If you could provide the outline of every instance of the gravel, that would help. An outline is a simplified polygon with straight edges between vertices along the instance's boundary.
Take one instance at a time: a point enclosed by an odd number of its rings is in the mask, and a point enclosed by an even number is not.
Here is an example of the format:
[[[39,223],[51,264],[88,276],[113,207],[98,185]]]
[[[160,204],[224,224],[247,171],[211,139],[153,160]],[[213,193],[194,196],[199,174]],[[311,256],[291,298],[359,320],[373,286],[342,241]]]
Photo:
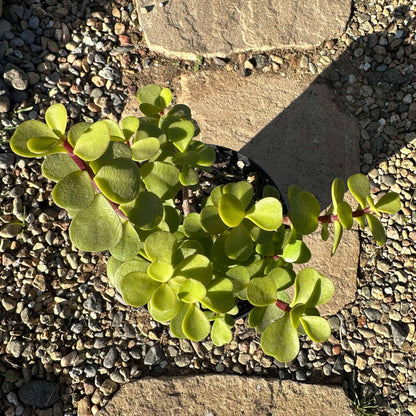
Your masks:
[[[356,116],[361,128],[361,170],[370,177],[376,194],[390,189],[400,194],[404,209],[390,218],[382,218],[387,230],[387,244],[377,249],[367,230],[363,231],[357,296],[355,301],[329,319],[334,332],[323,346],[301,338],[301,354],[291,363],[279,363],[262,354],[257,334],[242,319],[237,322],[232,343],[216,348],[209,339],[199,343],[172,338],[167,327],[152,321],[146,311],[129,308],[119,301],[105,274],[105,255],[77,252],[71,245],[68,234],[69,217],[50,201],[52,184],[42,177],[38,161],[18,158],[9,152],[7,141],[15,126],[27,119],[42,117],[49,103],[62,102],[68,110],[70,123],[95,120],[101,117],[120,118],[126,98],[164,63],[179,71],[193,71],[193,62],[172,62],[149,51],[143,41],[131,1],[119,1],[11,0],[5,5],[0,24],[0,68],[3,78],[0,82],[0,247],[1,259],[0,280],[0,337],[1,341],[0,370],[0,413],[7,415],[28,415],[42,395],[24,396],[25,386],[54,394],[51,409],[39,410],[39,415],[76,415],[78,401],[88,402],[93,415],[105,404],[122,384],[133,378],[145,375],[172,375],[211,372],[270,376],[301,381],[335,383],[375,398],[380,414],[416,415],[415,326],[416,186],[416,80],[415,1],[393,0],[373,2],[354,1],[353,13],[345,34],[313,50],[303,51],[284,50],[266,54],[242,54],[228,59],[216,58],[201,65],[200,69],[233,70],[249,77],[257,71],[274,72],[277,76],[296,77],[319,74],[336,90],[339,104]]]

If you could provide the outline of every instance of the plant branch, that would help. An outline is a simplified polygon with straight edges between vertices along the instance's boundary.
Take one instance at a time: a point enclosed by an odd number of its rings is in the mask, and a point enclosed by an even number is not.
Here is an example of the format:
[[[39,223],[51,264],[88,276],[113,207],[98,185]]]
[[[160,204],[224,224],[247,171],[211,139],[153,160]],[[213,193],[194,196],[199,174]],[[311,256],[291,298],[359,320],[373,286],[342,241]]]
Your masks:
[[[277,301],[276,299],[276,306],[285,312],[290,312],[291,310],[291,308],[288,303],[287,303],[283,301],[278,299]]]
[[[63,141],[63,145],[72,159],[82,171],[86,171],[88,173],[94,188],[97,192],[103,194],[99,188],[94,179],[94,173],[88,164],[74,153],[74,149],[68,141]],[[103,195],[107,200],[115,212],[122,218],[128,220],[124,213],[119,209],[119,205],[116,204],[107,198]]]
[[[334,222],[339,220],[338,216],[333,214],[327,214],[318,217],[318,222],[322,224],[323,223],[334,223]],[[360,217],[364,215],[365,214],[370,213],[370,209],[371,208],[367,207],[364,209],[359,209],[353,212],[352,215],[353,218]],[[285,225],[290,225],[292,224],[291,220],[289,216],[284,216],[282,222]]]
[[[186,216],[191,212],[191,209],[189,199],[189,190],[188,186],[182,186],[182,203],[183,215]]]

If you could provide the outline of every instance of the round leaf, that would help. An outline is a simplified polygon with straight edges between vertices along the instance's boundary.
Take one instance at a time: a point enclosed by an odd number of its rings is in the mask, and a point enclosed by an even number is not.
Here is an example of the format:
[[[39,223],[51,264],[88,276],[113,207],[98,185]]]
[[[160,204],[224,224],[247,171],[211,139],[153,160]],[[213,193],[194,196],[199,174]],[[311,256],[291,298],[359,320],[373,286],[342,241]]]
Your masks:
[[[245,261],[252,255],[253,251],[253,243],[251,239],[250,235],[246,228],[242,224],[237,227],[232,229],[225,241],[225,252],[228,257],[235,260],[240,261]]]
[[[198,213],[189,213],[184,219],[183,227],[185,235],[193,239],[199,239],[207,237],[207,234],[203,228],[202,229],[200,218],[200,214]]]
[[[201,341],[209,335],[211,327],[208,319],[204,313],[194,304],[190,304],[190,305],[184,317],[182,325],[182,329],[185,336],[194,341]]]
[[[56,134],[60,137],[64,137],[67,123],[67,113],[64,104],[54,104],[47,109],[45,113],[45,120],[47,124],[54,132]]]
[[[121,265],[123,262],[119,260],[112,256],[108,259],[107,264],[107,276],[111,285],[115,287],[115,278],[117,270]]]
[[[79,168],[69,155],[66,153],[57,153],[50,155],[46,156],[42,164],[42,174],[47,178],[54,181],[58,181],[62,179],[66,176],[73,172],[80,170]]]
[[[74,153],[81,158],[86,161],[92,161],[97,159],[105,153],[109,145],[110,141],[110,131],[106,122],[100,121],[91,125],[85,132],[81,134],[76,142],[74,149]]]
[[[155,321],[163,323],[167,322],[175,318],[181,310],[183,303],[178,301],[172,309],[157,310],[153,305],[152,300],[151,298],[147,304],[147,307],[150,314]]]
[[[295,242],[289,244],[285,247],[283,252],[281,256],[284,260],[290,263],[305,263],[309,261],[311,257],[311,252],[307,246],[304,242],[300,240],[296,240]]]
[[[160,283],[150,278],[145,272],[132,272],[122,277],[119,282],[119,290],[125,302],[132,306],[137,307],[142,306],[148,302],[155,292],[160,285]]]
[[[379,246],[381,246],[385,243],[386,239],[386,236],[384,228],[382,224],[378,218],[371,214],[365,214],[369,226],[374,238]]]
[[[204,207],[201,211],[200,216],[200,220],[202,228],[208,233],[212,235],[222,233],[228,226],[222,221],[217,207],[213,205],[209,205]]]
[[[128,140],[135,134],[139,127],[139,120],[137,117],[133,116],[127,116],[121,120],[121,128],[123,132],[125,139]]]
[[[206,257],[200,254],[195,254],[188,257],[183,260],[175,267],[174,274],[175,277],[180,277],[191,278],[197,280],[205,285],[208,285],[212,278],[212,268],[210,260]]]
[[[147,270],[148,275],[155,280],[159,281],[160,282],[166,282],[171,278],[173,274],[173,270],[174,270],[171,264],[165,262],[159,261],[154,261],[154,262],[150,264]]]
[[[249,182],[243,181],[238,182],[234,182],[226,184],[223,189],[223,193],[226,194],[230,193],[240,200],[243,208],[245,210],[251,201],[253,196],[253,186]]]
[[[149,137],[137,141],[133,144],[132,144],[131,148],[133,155],[133,160],[138,161],[144,161],[149,159],[156,155],[160,149],[160,143],[158,139],[154,137]]]
[[[102,156],[95,160],[90,162],[89,164],[94,173],[98,172],[100,168],[110,163],[115,159],[120,158],[131,159],[132,155],[132,152],[129,146],[119,141],[111,141],[106,152]]]
[[[270,324],[284,315],[282,309],[278,308],[275,303],[273,303],[266,306],[258,307],[254,307],[250,312],[248,320],[249,326],[255,328],[257,332],[262,333],[266,328]],[[288,295],[284,292],[278,292],[278,298],[284,298],[282,300],[288,303],[289,299]]]
[[[318,225],[318,219],[320,212],[320,208],[319,204],[317,200],[312,194],[308,192],[303,191],[296,194],[293,198],[290,211],[290,218],[296,231],[304,235],[310,234],[317,229]]]
[[[350,229],[352,227],[353,223],[352,209],[350,205],[346,202],[344,201],[340,201],[342,202],[339,202],[336,208],[336,214],[344,228]]]
[[[382,212],[393,214],[397,212],[401,209],[401,205],[400,198],[398,194],[394,192],[390,192],[382,196],[376,204],[377,209]]]
[[[88,173],[85,171],[77,170],[67,175],[56,184],[52,192],[53,199],[56,204],[68,210],[84,210],[90,206],[94,199],[95,191]]]
[[[168,232],[164,231],[158,231],[154,232],[147,237],[144,244],[144,249],[149,259],[153,261],[160,261],[165,262],[171,264],[173,253],[177,247],[177,242],[176,237],[172,234]]]
[[[170,164],[163,162],[150,162],[143,165],[140,169],[142,177],[147,189],[159,196],[163,200],[169,199],[174,197],[180,188],[179,175],[178,169]]]
[[[299,319],[306,333],[311,339],[312,341],[316,342],[321,343],[327,340],[331,334],[331,329],[330,325],[327,320],[319,316],[304,316]]]
[[[250,277],[248,271],[246,267],[237,265],[228,270],[226,274],[228,279],[233,283],[233,288],[234,292],[238,292],[242,290],[247,287],[250,281]]]
[[[189,120],[179,120],[181,121],[174,122],[170,124],[167,130],[167,134],[168,140],[172,142],[181,152],[185,152],[190,144],[191,140],[194,136],[195,131],[194,124]]]
[[[114,278],[111,282],[119,291],[119,283],[123,277],[130,273],[135,272],[146,272],[148,268],[149,263],[141,258],[138,257],[134,259],[124,262],[118,266],[116,272],[115,270]]]
[[[155,194],[151,192],[143,191],[132,201],[128,203],[120,205],[120,208],[123,212],[134,224],[138,228],[147,230],[152,229],[160,223],[163,217],[163,206],[159,197]]]
[[[190,303],[194,303],[198,302],[205,297],[207,291],[204,285],[200,282],[196,280],[192,279],[187,279],[179,288],[178,292],[178,296],[183,302]]]
[[[348,178],[347,184],[349,189],[351,193],[359,203],[361,208],[366,208],[367,198],[370,194],[370,184],[368,179],[365,175],[361,174],[355,174]]]
[[[220,313],[225,313],[230,311],[234,307],[235,301],[233,295],[233,284],[228,278],[222,277],[217,277],[213,279],[207,287],[207,293],[205,298],[201,300],[202,304],[213,311]]]
[[[45,124],[39,121],[35,120],[28,120],[20,124],[15,131],[10,140],[10,146],[13,152],[21,156],[26,157],[38,157],[39,155],[30,151],[27,145],[29,140],[35,137],[49,137],[53,139],[59,139],[57,135]]]
[[[120,219],[108,202],[101,194],[97,194],[92,202],[87,209],[78,212],[72,221],[69,230],[70,237],[74,245],[78,248],[84,251],[90,251],[95,252],[107,250],[114,246],[119,242],[122,235],[122,227]]]
[[[299,351],[299,341],[297,331],[292,325],[289,314],[285,314],[282,318],[278,319],[268,326],[264,331],[261,338],[261,344],[262,348],[265,353],[274,357],[281,362],[288,362],[294,359],[297,355]]]
[[[177,309],[179,301],[177,296],[174,290],[167,284],[163,282],[157,289],[152,296],[151,301],[153,307],[160,311],[173,310]]]
[[[275,198],[271,197],[267,197],[260,200],[255,203],[246,213],[246,217],[258,226],[263,229],[268,231],[272,231],[277,229],[282,224],[282,220],[283,216],[281,203]]]
[[[277,290],[276,285],[273,278],[269,276],[264,277],[257,277],[252,279],[249,284],[247,288],[247,297],[250,302],[251,303],[256,306],[265,306],[275,302],[277,298]]]
[[[219,214],[223,222],[230,227],[237,227],[243,220],[245,216],[245,212],[244,207],[240,200],[232,194],[223,194],[220,199],[218,204]]]
[[[127,261],[132,259],[136,257],[141,247],[141,243],[137,233],[129,221],[125,221],[122,225],[122,236],[118,244],[110,249],[110,253],[116,258],[123,261]]]
[[[293,285],[296,275],[294,271],[283,267],[275,267],[269,272],[268,276],[270,276],[273,280],[275,284],[278,291],[281,291]]]
[[[193,168],[188,166],[186,166],[181,169],[179,178],[182,185],[186,186],[190,186],[194,185],[199,184],[199,175],[196,169]]]
[[[219,346],[230,343],[232,339],[232,333],[229,326],[224,318],[218,318],[214,320],[214,322],[211,331],[211,338],[214,345]]]
[[[119,204],[126,203],[135,199],[139,192],[140,180],[140,171],[136,164],[131,160],[123,158],[118,158],[113,160],[99,170],[94,178],[97,185],[105,196],[109,199]]]
[[[43,155],[54,152],[55,148],[62,148],[62,142],[60,139],[51,137],[35,137],[30,139],[27,143],[27,147],[29,150],[31,152],[38,155]]]

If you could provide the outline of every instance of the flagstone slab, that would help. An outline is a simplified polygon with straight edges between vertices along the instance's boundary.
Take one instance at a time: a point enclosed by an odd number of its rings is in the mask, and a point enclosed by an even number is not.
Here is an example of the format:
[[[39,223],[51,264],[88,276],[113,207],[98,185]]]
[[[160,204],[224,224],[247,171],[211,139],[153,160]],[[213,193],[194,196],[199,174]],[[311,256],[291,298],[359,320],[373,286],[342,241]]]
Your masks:
[[[240,416],[245,415],[268,416],[320,416],[324,415],[339,416],[354,416],[349,400],[341,387],[304,384],[286,380],[279,380],[236,376],[232,375],[202,375],[198,376],[146,378],[124,385],[121,389],[96,416],[129,416],[133,415],[154,416],[192,416],[197,415],[204,416]]]
[[[168,56],[184,59],[194,59],[199,55],[206,57],[218,56],[223,57],[248,50],[263,51],[287,47],[308,48],[317,46],[327,39],[337,37],[344,32],[351,12],[351,0],[203,0],[169,0],[161,2],[153,0],[136,0],[140,25],[144,32],[145,38],[150,49]]]

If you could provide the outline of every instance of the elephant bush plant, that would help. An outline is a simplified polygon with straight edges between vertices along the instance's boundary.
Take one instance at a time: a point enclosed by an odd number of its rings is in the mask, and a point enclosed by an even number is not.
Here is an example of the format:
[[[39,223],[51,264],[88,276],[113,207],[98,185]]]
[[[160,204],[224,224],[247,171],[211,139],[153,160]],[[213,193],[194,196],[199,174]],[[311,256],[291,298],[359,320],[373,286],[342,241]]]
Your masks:
[[[109,250],[107,273],[110,282],[121,295],[126,303],[135,307],[146,305],[154,320],[168,323],[174,336],[199,341],[210,335],[214,344],[218,346],[231,342],[234,317],[238,312],[239,299],[247,301],[253,306],[247,322],[261,334],[261,344],[264,352],[283,362],[294,360],[299,350],[298,334],[307,334],[313,341],[322,342],[328,338],[331,330],[327,320],[320,316],[317,307],[331,299],[335,287],[330,280],[313,268],[306,268],[295,274],[292,264],[308,262],[312,254],[301,238],[320,227],[323,240],[328,238],[328,224],[334,225],[333,254],[337,248],[344,229],[350,229],[355,219],[362,226],[368,225],[379,245],[385,242],[384,228],[376,215],[397,212],[401,207],[398,194],[388,192],[375,203],[371,197],[369,180],[361,173],[348,178],[348,188],[357,202],[354,209],[344,200],[345,184],[337,177],[332,184],[332,205],[323,216],[317,198],[294,184],[288,192],[289,214],[284,214],[277,189],[269,184],[264,187],[262,198],[253,201],[253,187],[248,181],[232,182],[214,187],[209,196],[192,206],[188,195],[199,189],[200,171],[209,171],[215,160],[215,149],[194,139],[200,131],[187,105],[177,104],[167,109],[172,99],[171,90],[150,84],[138,92],[142,117],[127,116],[118,124],[110,120],[77,123],[67,131],[67,114],[63,104],[55,104],[47,109],[44,122],[33,120],[24,121],[17,129],[9,142],[13,151],[23,157],[44,157],[42,168],[43,175],[56,183],[52,193],[54,202],[67,210],[72,220],[69,233],[74,246],[81,250],[96,252]],[[292,300],[285,290],[292,286],[294,290]]]

